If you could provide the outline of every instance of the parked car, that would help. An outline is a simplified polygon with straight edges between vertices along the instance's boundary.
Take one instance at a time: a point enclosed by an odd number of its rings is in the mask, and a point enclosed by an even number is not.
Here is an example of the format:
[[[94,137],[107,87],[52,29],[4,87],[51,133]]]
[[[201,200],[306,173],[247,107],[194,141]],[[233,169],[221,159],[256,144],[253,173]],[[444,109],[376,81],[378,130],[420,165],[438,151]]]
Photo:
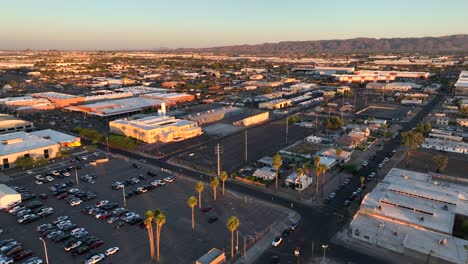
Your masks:
[[[283,237],[279,237],[279,236],[275,238],[272,242],[272,246],[276,247],[279,246],[279,243],[280,245],[283,239],[281,238]]]
[[[112,255],[119,251],[119,247],[114,247],[110,248],[105,251],[105,255],[108,256]]]

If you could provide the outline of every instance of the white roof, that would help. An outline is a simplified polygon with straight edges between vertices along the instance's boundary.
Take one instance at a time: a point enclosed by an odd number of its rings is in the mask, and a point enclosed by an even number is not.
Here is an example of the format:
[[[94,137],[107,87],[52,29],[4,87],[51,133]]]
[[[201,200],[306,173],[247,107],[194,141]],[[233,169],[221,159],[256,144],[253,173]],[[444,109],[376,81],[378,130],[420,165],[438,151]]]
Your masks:
[[[121,119],[110,122],[111,123],[115,123],[137,127],[144,130],[150,130],[157,129],[163,127],[180,127],[188,125],[192,125],[197,126],[197,123],[191,121],[179,119],[175,119],[174,117],[165,116],[159,117],[161,116],[150,116],[142,118],[133,120]]]
[[[0,135],[0,155],[7,155],[15,153],[27,151],[50,146],[57,145],[57,143],[53,141],[27,133],[22,132],[9,133],[11,134]]]
[[[78,137],[70,135],[60,132],[50,129],[44,129],[46,130],[35,131],[30,133],[30,134],[43,138],[45,138],[58,143],[69,142],[74,142],[79,139]]]
[[[4,184],[0,184],[0,198],[6,195],[19,194],[18,192],[8,186]]]

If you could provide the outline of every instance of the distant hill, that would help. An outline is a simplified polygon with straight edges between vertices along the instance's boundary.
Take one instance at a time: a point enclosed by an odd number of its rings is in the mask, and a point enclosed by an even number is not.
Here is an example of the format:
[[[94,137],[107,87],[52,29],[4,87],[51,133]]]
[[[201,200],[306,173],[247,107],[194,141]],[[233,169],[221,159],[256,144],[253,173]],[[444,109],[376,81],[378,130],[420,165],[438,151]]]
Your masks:
[[[468,52],[468,34],[455,35],[436,37],[406,38],[384,38],[380,39],[370,38],[360,38],[340,40],[297,41],[288,41],[276,43],[268,43],[252,45],[240,45],[193,49],[178,49],[178,51],[189,51],[212,52],[232,53],[236,52],[249,53],[343,53],[403,52],[442,52],[446,51],[451,52]]]

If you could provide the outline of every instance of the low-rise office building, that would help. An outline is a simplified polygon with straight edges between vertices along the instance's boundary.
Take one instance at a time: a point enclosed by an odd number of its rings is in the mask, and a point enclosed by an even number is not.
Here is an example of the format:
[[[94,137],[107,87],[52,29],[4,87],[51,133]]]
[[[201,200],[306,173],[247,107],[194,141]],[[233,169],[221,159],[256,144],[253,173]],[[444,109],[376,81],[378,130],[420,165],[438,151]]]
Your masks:
[[[18,119],[10,115],[6,114],[0,114],[0,134],[10,133],[14,132],[23,131],[30,131],[33,127],[33,123],[24,120]]]
[[[152,116],[133,120],[121,119],[109,122],[110,132],[127,136],[148,143],[152,143],[159,142],[166,143],[180,141],[201,135],[202,131],[196,122],[186,120],[176,119],[174,117],[160,116]]]
[[[139,97],[132,97],[123,99],[113,100],[81,105],[76,105],[65,107],[65,109],[72,111],[82,112],[91,115],[102,117],[108,117],[123,116],[149,109],[160,108],[165,101],[156,99],[143,98]]]
[[[47,129],[43,130],[31,132],[31,134],[46,139],[53,141],[59,144],[61,149],[65,149],[82,146],[81,145],[81,141],[80,137],[78,137],[70,135],[50,129]]]
[[[263,102],[259,104],[259,108],[262,109],[270,109],[268,110],[282,109],[291,106],[291,100],[287,99],[277,99],[279,100],[274,100],[266,102]]]
[[[466,263],[467,255],[467,241],[460,237],[456,229],[456,225],[461,225],[460,220],[468,218],[468,207],[465,199],[468,195],[468,188],[464,185],[440,181],[444,178],[452,178],[448,176],[439,176],[393,168],[386,176],[372,191],[364,197],[359,210],[354,216],[350,226],[349,235],[354,239],[396,252],[400,254],[416,257],[429,263]]]
[[[14,164],[17,159],[23,157],[29,157],[33,159],[47,159],[56,157],[60,147],[58,143],[26,132],[16,132],[11,134],[0,135],[0,169],[6,169],[14,167]]]

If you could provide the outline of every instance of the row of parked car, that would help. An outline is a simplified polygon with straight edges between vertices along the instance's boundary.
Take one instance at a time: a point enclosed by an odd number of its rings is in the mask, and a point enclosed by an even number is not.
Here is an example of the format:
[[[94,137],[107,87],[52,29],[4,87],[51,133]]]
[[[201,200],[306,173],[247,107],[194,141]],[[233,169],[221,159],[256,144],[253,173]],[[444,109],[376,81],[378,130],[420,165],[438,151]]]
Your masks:
[[[93,217],[97,219],[101,219],[106,220],[108,224],[113,224],[115,229],[119,229],[128,224],[130,225],[134,225],[143,223],[143,219],[138,213],[132,212],[125,208],[121,207],[116,203],[109,202],[108,200],[99,201],[99,202],[92,206],[89,206],[83,209],[82,208],[82,213]]]
[[[176,179],[174,177],[170,176],[166,177],[165,176],[164,180],[155,180],[150,183],[136,188],[135,190],[129,191],[125,194],[125,197],[128,199],[141,194],[151,191],[157,188],[158,187],[163,186],[167,183],[165,182],[172,182]]]
[[[40,258],[36,257],[30,257],[34,254],[32,251],[24,248],[23,244],[13,239],[5,239],[0,241],[0,264],[10,264],[21,261],[27,258],[30,258],[23,262],[23,264],[41,264],[44,262]]]
[[[72,188],[70,189],[62,189],[54,193],[57,199],[66,201],[71,207],[76,206],[84,202],[84,201],[88,201],[96,198],[96,194],[90,191],[86,191],[76,188]]]

